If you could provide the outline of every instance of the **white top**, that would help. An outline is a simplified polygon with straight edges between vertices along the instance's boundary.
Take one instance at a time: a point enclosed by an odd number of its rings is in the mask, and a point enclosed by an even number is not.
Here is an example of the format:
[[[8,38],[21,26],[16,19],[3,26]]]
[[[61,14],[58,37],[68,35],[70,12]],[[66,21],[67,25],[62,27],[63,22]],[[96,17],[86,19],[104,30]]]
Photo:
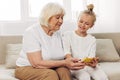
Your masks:
[[[63,36],[63,43],[65,55],[68,54],[72,54],[73,57],[82,59],[86,57],[95,57],[96,47],[96,41],[95,37],[91,36],[93,35],[88,34],[87,36],[83,37],[81,37],[74,32],[76,31],[71,31],[73,32],[66,32]]]
[[[62,42],[61,35],[59,31],[55,32],[52,36],[49,36],[47,35],[39,24],[36,24],[32,26],[27,29],[24,34],[23,39],[23,47],[20,53],[20,57],[17,59],[16,64],[18,66],[27,66],[31,65],[30,62],[29,62],[27,57],[26,54],[30,52],[41,51],[42,51],[42,56],[43,60],[55,60],[64,59],[64,54]]]

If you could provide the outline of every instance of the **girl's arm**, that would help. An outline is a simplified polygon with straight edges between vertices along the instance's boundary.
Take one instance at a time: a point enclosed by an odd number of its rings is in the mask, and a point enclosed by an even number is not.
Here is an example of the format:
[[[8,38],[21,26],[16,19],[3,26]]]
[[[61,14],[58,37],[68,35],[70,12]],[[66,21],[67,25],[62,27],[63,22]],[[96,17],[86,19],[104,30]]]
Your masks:
[[[96,56],[96,39],[92,44],[90,48],[89,56],[88,57],[92,58]]]
[[[93,59],[90,63],[86,63],[86,65],[90,66],[94,68],[95,68],[98,63],[98,59],[99,60],[97,56],[96,58],[96,39],[95,39],[92,44],[91,46],[90,53],[88,57],[93,58]]]

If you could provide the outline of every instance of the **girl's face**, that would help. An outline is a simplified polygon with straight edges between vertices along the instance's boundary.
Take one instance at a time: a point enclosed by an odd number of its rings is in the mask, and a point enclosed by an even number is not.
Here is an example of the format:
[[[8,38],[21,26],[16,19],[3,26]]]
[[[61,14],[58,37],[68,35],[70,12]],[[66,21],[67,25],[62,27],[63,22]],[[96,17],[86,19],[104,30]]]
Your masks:
[[[82,33],[86,33],[88,29],[92,27],[94,23],[93,21],[93,17],[87,14],[82,14],[78,22],[78,31]]]
[[[49,20],[49,25],[51,30],[55,31],[59,30],[61,25],[62,25],[63,21],[63,16],[65,15],[61,14],[59,14],[52,16]]]

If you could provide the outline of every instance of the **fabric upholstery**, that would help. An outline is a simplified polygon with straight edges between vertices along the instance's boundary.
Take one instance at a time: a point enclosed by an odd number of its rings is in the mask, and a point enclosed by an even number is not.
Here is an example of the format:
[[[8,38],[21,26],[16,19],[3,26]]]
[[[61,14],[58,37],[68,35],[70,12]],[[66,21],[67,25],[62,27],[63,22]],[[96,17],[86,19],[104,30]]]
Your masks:
[[[4,64],[6,59],[6,45],[9,44],[22,43],[22,36],[0,36],[0,64]]]
[[[15,68],[16,66],[16,61],[19,56],[19,54],[22,48],[22,44],[8,44],[6,45],[7,49],[6,47],[6,54],[7,52],[6,57],[6,63],[5,61],[6,68]]]
[[[103,62],[105,63],[100,63],[101,68],[104,70],[107,75],[109,79],[110,80],[120,80],[120,62]]]
[[[2,64],[5,64],[6,56],[6,45],[9,44],[14,44],[21,43],[22,41],[22,36],[20,35],[9,36],[5,35],[7,36],[0,36],[0,80],[17,80],[14,76],[14,69],[6,69],[6,68],[5,66],[1,67]],[[120,80],[120,75],[119,77],[120,73],[120,62],[116,62],[118,61],[114,62],[104,62],[100,63],[101,68],[103,69],[108,76],[109,80]],[[120,33],[93,33],[92,35],[96,37],[98,39],[112,39],[116,49],[117,49],[117,51],[119,54],[120,56]]]
[[[92,33],[92,35],[96,37],[98,39],[112,39],[113,43],[114,43],[115,47],[119,54],[120,56],[120,33]]]
[[[16,69],[7,69],[6,70],[5,65],[0,65],[0,80],[18,80],[20,79],[16,79],[14,74],[15,70]]]
[[[120,58],[117,51],[116,50],[114,45],[112,41],[112,39],[97,39],[97,46],[96,53],[99,58],[99,59],[101,62],[105,62],[118,61]]]

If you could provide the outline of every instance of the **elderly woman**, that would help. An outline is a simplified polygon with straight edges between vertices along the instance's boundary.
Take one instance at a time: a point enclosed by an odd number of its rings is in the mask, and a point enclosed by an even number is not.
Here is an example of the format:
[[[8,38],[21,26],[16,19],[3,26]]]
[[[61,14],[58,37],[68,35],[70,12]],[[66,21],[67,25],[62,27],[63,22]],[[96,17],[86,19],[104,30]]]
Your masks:
[[[63,22],[63,17],[65,13],[63,7],[56,3],[48,3],[43,9],[40,15],[40,24],[36,24],[28,28],[25,32],[23,38],[23,47],[19,57],[16,62],[17,67],[15,71],[15,77],[21,80],[72,80],[71,77],[69,70],[70,69],[80,69],[84,67],[85,66],[81,63],[76,63],[74,62],[79,60],[75,59],[65,59],[64,61],[64,54],[63,50],[62,41],[59,29]]]

